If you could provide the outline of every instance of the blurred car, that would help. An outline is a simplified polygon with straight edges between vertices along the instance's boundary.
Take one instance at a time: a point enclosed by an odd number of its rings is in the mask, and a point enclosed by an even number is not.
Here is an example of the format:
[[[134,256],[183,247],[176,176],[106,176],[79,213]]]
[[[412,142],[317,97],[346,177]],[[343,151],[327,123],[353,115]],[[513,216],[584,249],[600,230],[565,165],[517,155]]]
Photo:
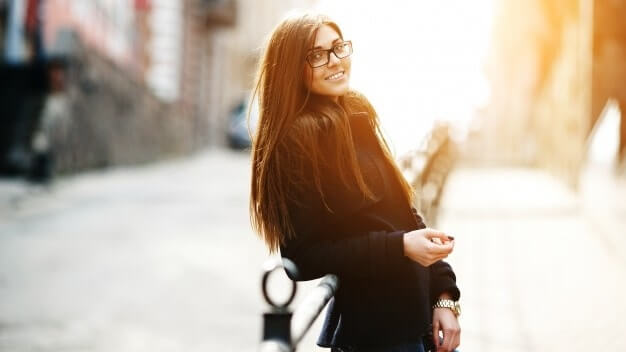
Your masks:
[[[249,98],[245,98],[231,111],[227,132],[227,137],[229,146],[234,149],[247,149],[251,147],[251,134],[253,134],[256,129],[259,114],[258,109],[258,104],[254,103],[250,112],[249,125],[248,122]]]

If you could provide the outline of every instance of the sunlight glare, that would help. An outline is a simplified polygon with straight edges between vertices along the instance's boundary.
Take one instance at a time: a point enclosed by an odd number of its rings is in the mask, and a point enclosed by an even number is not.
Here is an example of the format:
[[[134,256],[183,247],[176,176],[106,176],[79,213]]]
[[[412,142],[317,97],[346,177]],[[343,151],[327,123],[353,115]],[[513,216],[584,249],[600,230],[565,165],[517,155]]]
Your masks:
[[[394,1],[392,6],[382,6],[380,1],[344,1],[320,0],[315,10],[329,15],[341,26],[345,38],[353,41],[355,52],[353,56],[351,86],[367,95],[380,115],[382,125],[396,154],[400,155],[417,147],[418,143],[436,121],[448,121],[463,130],[468,126],[477,108],[486,105],[489,98],[489,87],[483,70],[491,35],[492,11],[492,0],[467,1],[447,0],[433,2],[411,1]]]
[[[611,100],[607,105],[601,115],[592,133],[589,146],[588,157],[590,162],[595,163],[609,165],[614,163],[617,153],[619,141],[619,135],[620,113],[619,108],[616,102]]]

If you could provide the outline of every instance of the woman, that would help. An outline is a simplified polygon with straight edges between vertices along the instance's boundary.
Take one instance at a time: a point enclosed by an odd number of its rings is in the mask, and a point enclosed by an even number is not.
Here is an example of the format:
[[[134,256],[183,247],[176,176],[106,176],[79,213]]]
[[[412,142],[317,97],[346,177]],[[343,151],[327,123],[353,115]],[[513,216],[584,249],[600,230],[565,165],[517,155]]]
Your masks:
[[[338,25],[323,16],[305,15],[286,19],[274,30],[260,64],[255,94],[258,98],[260,117],[252,149],[251,217],[254,226],[272,252],[278,250],[297,265],[298,272],[290,277],[295,280],[311,280],[332,272],[339,277],[340,286],[329,306],[318,344],[336,351],[424,351],[424,344],[435,344],[438,351],[451,351],[459,345],[460,330],[456,315],[459,293],[452,268],[442,260],[453,250],[454,241],[442,232],[426,228],[418,214],[411,207],[413,197],[411,189],[400,173],[381,134],[376,113],[365,97],[349,89],[352,43],[344,40]],[[438,337],[441,330],[444,339]]]

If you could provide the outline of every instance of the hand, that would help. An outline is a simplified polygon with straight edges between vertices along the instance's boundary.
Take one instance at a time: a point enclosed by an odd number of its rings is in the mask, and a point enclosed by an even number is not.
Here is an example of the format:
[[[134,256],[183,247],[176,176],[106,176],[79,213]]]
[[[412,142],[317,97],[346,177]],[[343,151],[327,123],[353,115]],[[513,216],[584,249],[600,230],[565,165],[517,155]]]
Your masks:
[[[450,352],[455,350],[460,344],[460,327],[457,318],[451,310],[447,308],[435,308],[433,312],[433,332],[434,344],[437,349],[437,352]],[[440,344],[439,331],[443,331],[443,341]]]
[[[452,251],[454,247],[454,241],[449,239],[449,237],[440,231],[428,228],[412,231],[404,234],[404,255],[423,266],[429,266],[438,261],[447,257]]]
[[[433,341],[438,352],[450,352],[455,350],[460,344],[460,326],[457,318],[449,308],[434,308],[433,313]],[[440,345],[439,331],[443,331],[443,341]],[[450,299],[450,296],[446,294],[442,294],[439,298],[446,299]]]

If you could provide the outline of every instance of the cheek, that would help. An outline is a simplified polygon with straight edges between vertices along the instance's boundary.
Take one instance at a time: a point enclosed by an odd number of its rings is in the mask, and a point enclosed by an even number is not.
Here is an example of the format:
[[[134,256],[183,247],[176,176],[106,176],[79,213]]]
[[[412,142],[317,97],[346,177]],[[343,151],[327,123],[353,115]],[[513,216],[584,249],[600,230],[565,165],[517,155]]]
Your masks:
[[[321,70],[317,70],[313,71],[313,85],[315,85],[319,86],[324,84],[325,82],[325,76],[326,72],[325,71],[320,69]]]
[[[319,93],[320,94],[324,92],[322,87],[325,83],[323,70],[314,70],[309,68],[305,70],[305,78],[304,80],[307,87],[309,89],[315,93]]]

